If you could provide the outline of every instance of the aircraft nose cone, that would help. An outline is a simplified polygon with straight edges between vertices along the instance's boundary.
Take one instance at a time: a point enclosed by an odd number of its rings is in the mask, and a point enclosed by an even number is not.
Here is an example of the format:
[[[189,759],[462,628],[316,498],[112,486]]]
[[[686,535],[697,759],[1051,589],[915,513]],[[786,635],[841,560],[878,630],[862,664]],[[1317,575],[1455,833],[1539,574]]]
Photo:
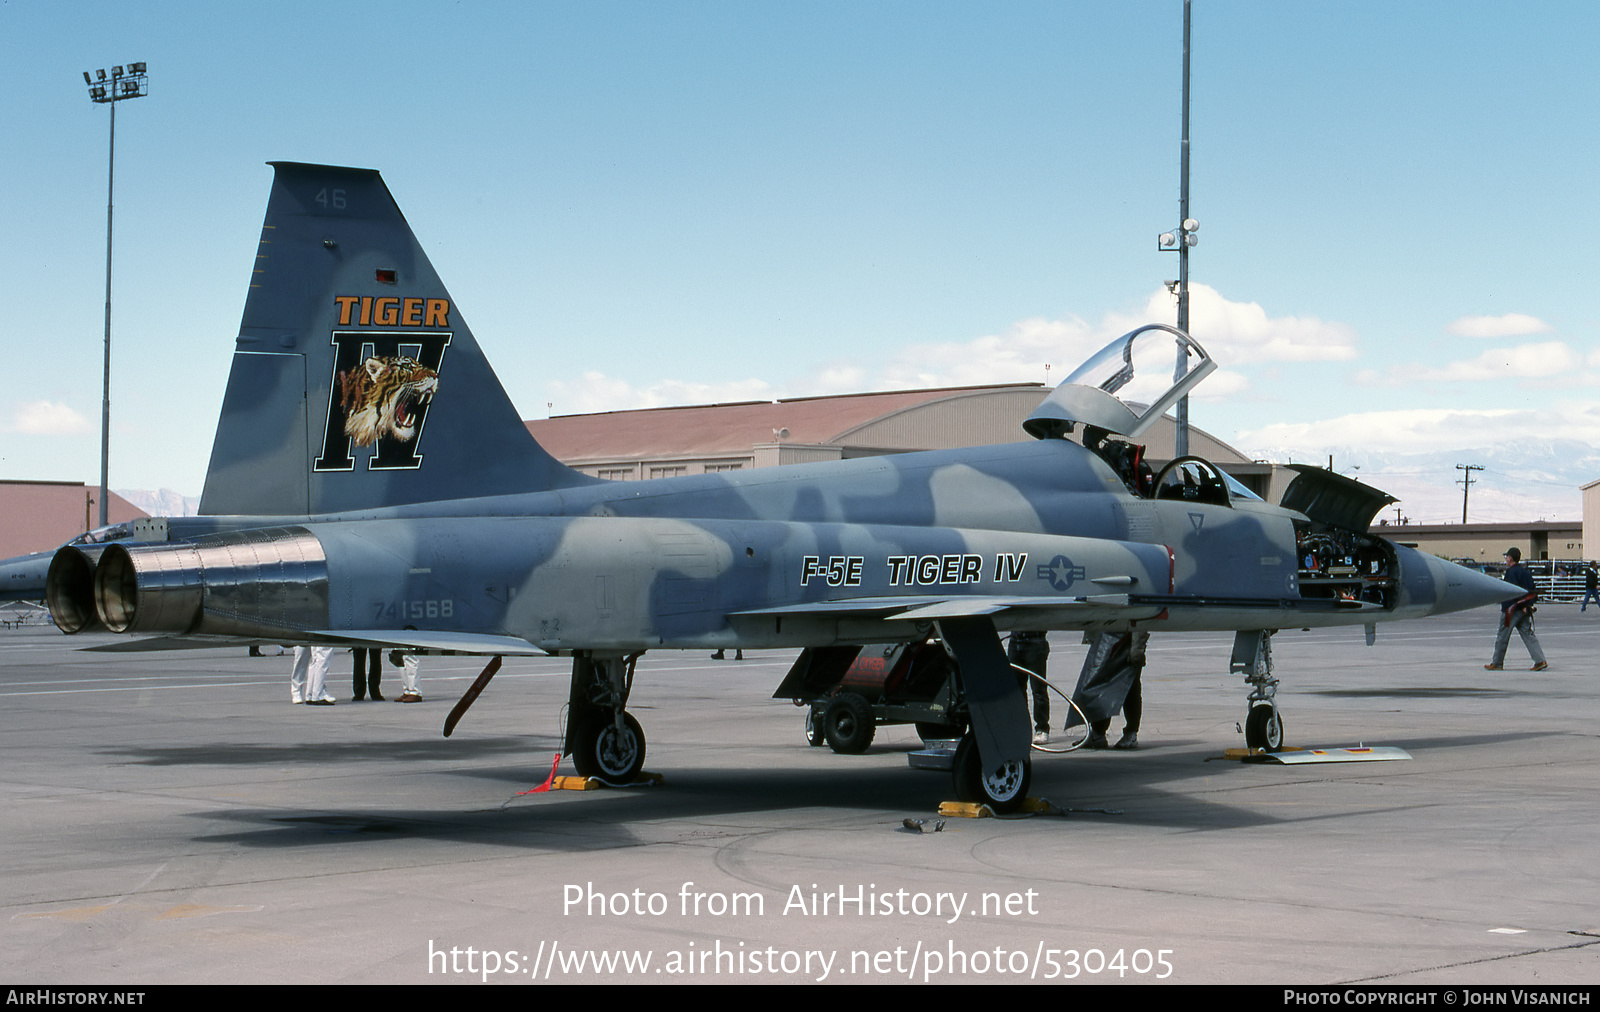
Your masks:
[[[1468,569],[1427,554],[1425,558],[1432,573],[1436,590],[1433,614],[1443,614],[1499,603],[1523,595],[1525,591],[1517,586],[1479,571]]]

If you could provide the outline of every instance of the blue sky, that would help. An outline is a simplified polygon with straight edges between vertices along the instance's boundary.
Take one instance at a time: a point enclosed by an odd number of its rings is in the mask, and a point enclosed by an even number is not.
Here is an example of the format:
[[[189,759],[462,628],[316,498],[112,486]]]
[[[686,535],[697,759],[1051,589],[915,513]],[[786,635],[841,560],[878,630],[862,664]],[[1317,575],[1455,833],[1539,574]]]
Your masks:
[[[1140,322],[1173,320],[1161,282],[1177,273],[1154,239],[1177,220],[1181,3],[493,3],[61,4],[0,2],[0,45],[8,70],[0,167],[0,334],[9,380],[0,396],[0,477],[97,481],[107,115],[87,99],[80,72],[141,59],[150,65],[150,96],[119,107],[112,486],[200,491],[274,158],[378,167],[523,414],[1004,380],[1059,378],[1095,346]],[[1460,519],[1455,463],[1488,464],[1472,494],[1475,521],[1577,517],[1577,484],[1600,476],[1600,311],[1593,296],[1599,249],[1583,224],[1596,190],[1599,8],[1589,3],[1195,2],[1192,215],[1200,221],[1193,331],[1223,365],[1193,405],[1194,421],[1255,456],[1357,465],[1417,520]]]

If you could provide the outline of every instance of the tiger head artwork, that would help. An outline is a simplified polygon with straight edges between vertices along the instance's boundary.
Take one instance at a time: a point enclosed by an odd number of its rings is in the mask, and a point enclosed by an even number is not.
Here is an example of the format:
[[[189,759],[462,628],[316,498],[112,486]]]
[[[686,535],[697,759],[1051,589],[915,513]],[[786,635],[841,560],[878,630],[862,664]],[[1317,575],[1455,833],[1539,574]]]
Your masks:
[[[414,438],[421,413],[431,401],[438,384],[438,373],[407,356],[372,356],[354,370],[339,373],[343,407],[346,416],[345,431],[357,446],[372,445],[380,436],[408,443]]]

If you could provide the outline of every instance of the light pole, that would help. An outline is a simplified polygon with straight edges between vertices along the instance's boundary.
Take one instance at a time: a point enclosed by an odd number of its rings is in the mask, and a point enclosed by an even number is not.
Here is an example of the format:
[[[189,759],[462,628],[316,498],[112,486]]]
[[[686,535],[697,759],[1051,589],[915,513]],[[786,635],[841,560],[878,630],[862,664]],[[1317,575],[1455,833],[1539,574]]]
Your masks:
[[[1191,21],[1190,0],[1184,0],[1182,63],[1182,132],[1180,150],[1180,227],[1158,236],[1158,248],[1165,251],[1176,251],[1179,255],[1179,277],[1176,283],[1178,330],[1189,332],[1188,250],[1198,242],[1198,223],[1189,216],[1189,170],[1190,164],[1189,107]],[[1174,457],[1187,456],[1189,439],[1188,399],[1186,394],[1177,404]],[[1187,371],[1187,354],[1180,349],[1173,380],[1181,380]]]
[[[144,96],[148,93],[146,65],[143,61],[112,67],[109,76],[105,69],[83,73],[91,101],[110,106],[110,132],[108,163],[107,229],[106,252],[106,279],[104,313],[104,353],[101,458],[98,527],[108,525],[108,475],[111,348],[111,300],[114,175],[115,113],[117,102]]]

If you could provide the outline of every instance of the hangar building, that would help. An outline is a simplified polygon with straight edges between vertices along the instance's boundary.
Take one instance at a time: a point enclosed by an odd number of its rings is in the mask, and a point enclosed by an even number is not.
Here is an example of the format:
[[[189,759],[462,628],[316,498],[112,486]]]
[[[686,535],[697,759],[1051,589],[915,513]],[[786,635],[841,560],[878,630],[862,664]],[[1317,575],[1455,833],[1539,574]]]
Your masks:
[[[89,487],[80,482],[0,480],[0,517],[4,517],[4,523],[0,523],[0,559],[54,549],[93,527],[98,515],[97,502],[98,486]],[[112,492],[108,509],[108,521],[114,524],[145,516],[144,512]]]
[[[557,416],[525,423],[542,446],[560,461],[589,475],[615,480],[635,480],[906,452],[1029,441],[1021,425],[1049,392],[1041,383],[1025,383],[851,394]],[[1267,500],[1275,502],[1292,473],[1270,464],[1254,462],[1220,440],[1191,426],[1190,453],[1207,458]],[[1175,423],[1166,417],[1142,437],[1151,463],[1157,469],[1173,455]]]
[[[1410,525],[1375,524],[1371,531],[1387,538],[1445,558],[1454,559],[1468,558],[1483,563],[1499,564],[1507,547],[1516,546],[1522,551],[1524,560],[1576,561],[1585,559],[1582,536],[1583,524],[1575,521],[1539,521],[1523,523],[1489,523]]]

